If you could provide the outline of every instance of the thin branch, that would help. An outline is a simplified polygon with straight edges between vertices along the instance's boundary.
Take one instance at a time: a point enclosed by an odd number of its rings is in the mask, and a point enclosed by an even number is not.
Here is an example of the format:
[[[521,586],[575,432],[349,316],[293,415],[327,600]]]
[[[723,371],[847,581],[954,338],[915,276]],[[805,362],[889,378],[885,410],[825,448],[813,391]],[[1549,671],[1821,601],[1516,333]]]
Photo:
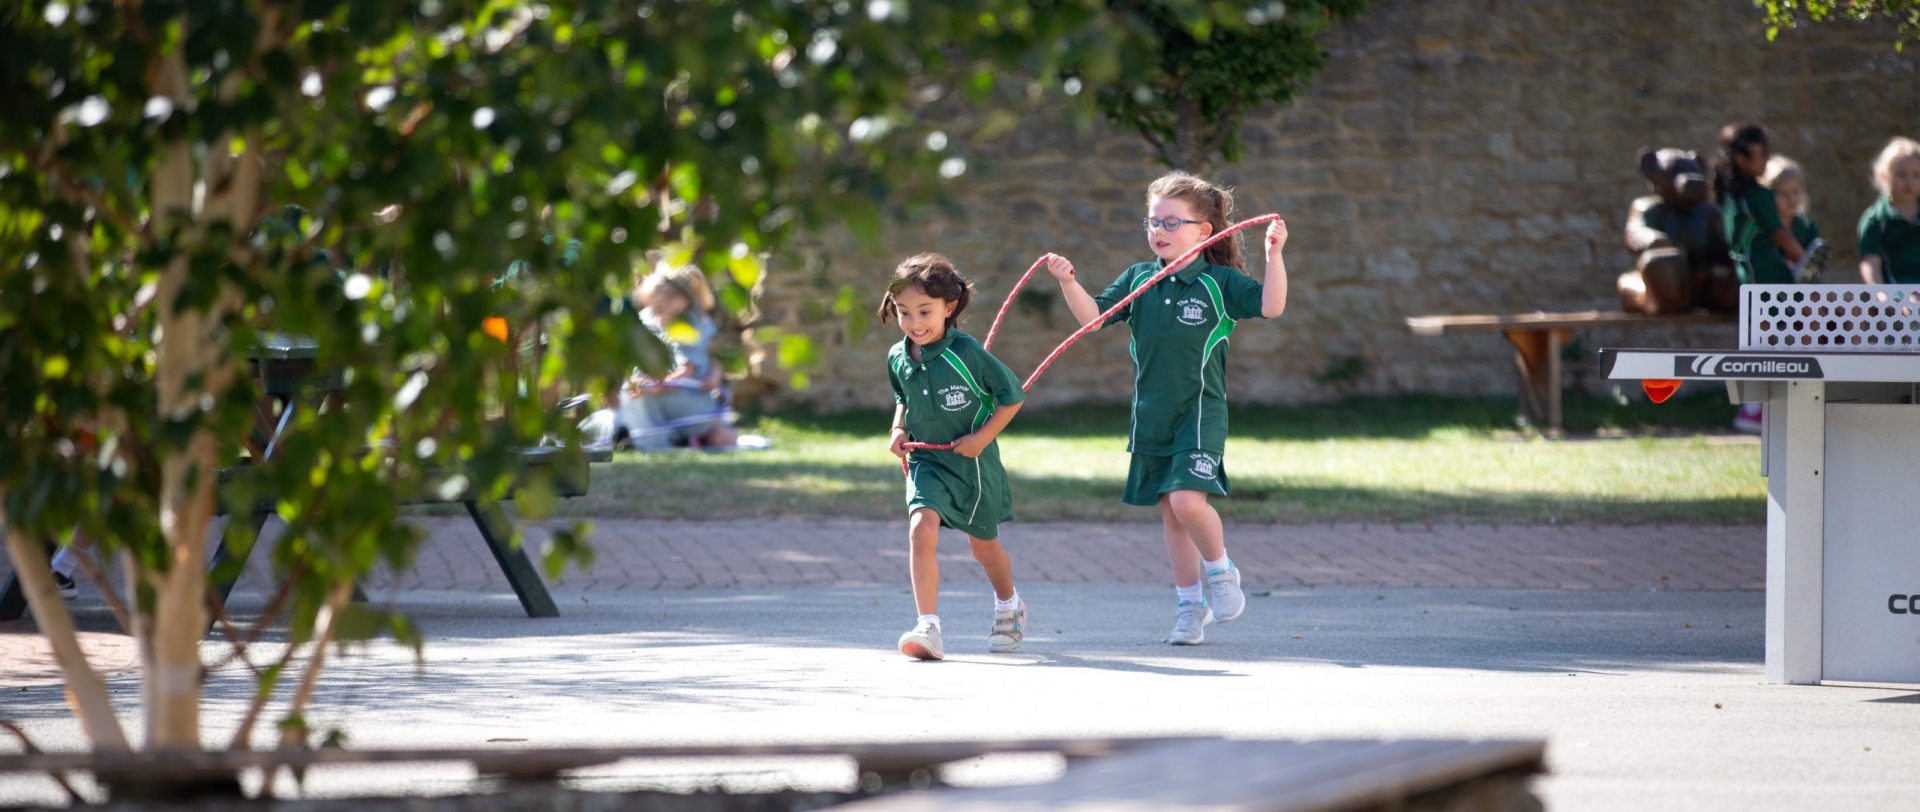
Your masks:
[[[211,672],[237,660],[243,664],[257,680],[263,674],[247,655],[247,646],[240,638],[240,634],[225,612],[223,603],[215,599],[209,586],[208,610],[214,615],[215,624],[231,647],[227,656],[221,660],[202,666],[201,675],[203,684]]]
[[[327,648],[335,632],[339,615],[352,596],[353,581],[343,581],[332,585],[318,623],[314,646],[300,684],[289,707],[287,716],[291,719],[302,718],[307,704],[315,691],[319,675],[324,665]],[[280,749],[293,749],[305,741],[305,725],[301,724],[299,731],[291,727],[283,730]]]
[[[1172,159],[1167,142],[1153,131],[1143,122],[1136,125],[1136,129],[1147,142],[1154,152],[1164,165],[1172,167],[1177,163]]]
[[[241,639],[225,612],[223,603],[215,601],[211,587],[209,589],[209,604],[222,628],[222,632],[232,647],[232,651],[223,659],[206,666],[204,670],[209,671],[223,667],[237,659],[244,661],[257,679],[262,674],[257,666],[253,664],[247,654],[247,647],[257,642],[267,627],[284,609],[298,581],[305,573],[304,563],[296,562],[293,569],[284,580],[260,616]]]
[[[97,189],[81,181],[61,168],[64,162],[51,159],[47,168],[59,178],[71,202],[83,202],[92,207],[96,214],[109,220],[123,232],[132,236],[144,244],[151,236],[148,230],[128,219],[125,213],[110,205]]]
[[[229,750],[250,750],[252,732],[272,695],[272,690],[256,690],[229,746]],[[269,670],[279,673],[285,673],[286,668],[300,648],[297,644],[290,642],[280,658]],[[269,783],[271,776],[267,776]]]
[[[129,635],[133,634],[131,615],[104,573],[103,568],[93,555],[93,545],[89,543],[85,552],[79,550],[81,539],[76,532],[74,557],[85,574],[103,596],[121,629]]]
[[[39,754],[43,752],[28,736],[20,727],[10,720],[0,719],[0,728],[9,732],[19,739],[24,750],[30,754]],[[79,793],[73,787],[61,772],[54,770],[48,770],[47,775],[59,785],[67,794],[75,806],[87,805],[87,800]]]

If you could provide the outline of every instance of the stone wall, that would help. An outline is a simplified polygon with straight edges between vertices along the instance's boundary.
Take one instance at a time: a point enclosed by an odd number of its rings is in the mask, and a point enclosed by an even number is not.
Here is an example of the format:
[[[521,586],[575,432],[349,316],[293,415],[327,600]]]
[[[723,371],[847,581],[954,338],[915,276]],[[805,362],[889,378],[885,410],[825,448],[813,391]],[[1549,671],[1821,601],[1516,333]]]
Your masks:
[[[1331,34],[1332,57],[1312,88],[1289,107],[1252,117],[1245,133],[1247,156],[1215,178],[1237,188],[1241,216],[1278,211],[1289,223],[1290,306],[1280,321],[1243,323],[1233,339],[1228,386],[1235,402],[1303,402],[1363,393],[1513,394],[1509,353],[1498,336],[1413,338],[1402,324],[1407,315],[1616,308],[1613,279],[1629,265],[1620,235],[1628,205],[1647,188],[1633,166],[1640,146],[1679,146],[1712,153],[1720,124],[1755,119],[1773,129],[1776,152],[1800,159],[1808,175],[1813,217],[1837,249],[1833,275],[1850,279],[1856,217],[1875,196],[1868,178],[1870,160],[1893,134],[1920,135],[1920,53],[1896,53],[1885,27],[1839,24],[1785,33],[1771,44],[1749,0],[1619,0],[1610,3],[1378,0],[1364,16]],[[981,295],[965,326],[982,336],[1016,275],[1047,250],[1070,256],[1095,292],[1128,264],[1150,256],[1139,228],[1145,185],[1161,172],[1136,135],[1040,114],[992,144],[973,144],[974,168],[954,185],[959,211],[928,210],[888,228],[878,257],[829,236],[807,268],[776,270],[764,306],[767,324],[813,335],[822,351],[807,388],[785,395],[829,410],[888,406],[882,359],[898,332],[878,324],[858,340],[844,320],[819,313],[821,292],[852,284],[870,309],[895,261],[915,251],[942,251],[977,282]],[[1075,346],[1032,392],[1035,404],[1126,400],[1131,388],[1125,337],[1098,333]],[[1035,282],[1047,309],[1015,309],[995,352],[1023,376],[1074,326],[1044,272]],[[1582,334],[1583,346],[1732,345],[1731,327],[1685,331]]]

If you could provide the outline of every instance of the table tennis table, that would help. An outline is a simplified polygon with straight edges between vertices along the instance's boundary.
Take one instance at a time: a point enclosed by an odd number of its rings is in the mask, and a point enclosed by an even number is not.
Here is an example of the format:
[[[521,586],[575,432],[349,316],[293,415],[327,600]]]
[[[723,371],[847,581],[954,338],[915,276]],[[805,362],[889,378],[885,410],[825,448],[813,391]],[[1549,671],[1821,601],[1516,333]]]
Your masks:
[[[1920,684],[1920,333],[1920,285],[1749,285],[1742,287],[1739,348],[1731,350],[1603,349],[1600,362],[1608,380],[1643,380],[1650,394],[1669,392],[1680,381],[1721,381],[1735,403],[1763,403],[1761,474],[1767,478],[1765,673],[1769,682],[1800,684],[1847,682]]]

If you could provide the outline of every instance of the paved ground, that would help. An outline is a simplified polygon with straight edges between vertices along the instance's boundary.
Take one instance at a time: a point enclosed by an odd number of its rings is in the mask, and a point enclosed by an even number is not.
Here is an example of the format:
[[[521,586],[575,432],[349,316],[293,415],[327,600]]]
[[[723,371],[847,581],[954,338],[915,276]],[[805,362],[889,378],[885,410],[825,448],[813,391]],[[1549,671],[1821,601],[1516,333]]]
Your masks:
[[[1651,590],[1759,590],[1764,582],[1764,529],[1758,525],[1704,526],[1618,526],[1313,524],[1237,526],[1229,529],[1230,552],[1261,588],[1309,586]],[[598,561],[590,572],[569,574],[564,584],[588,591],[717,587],[896,585],[905,583],[906,542],[902,523],[823,520],[804,523],[603,520],[594,523]],[[1169,579],[1158,524],[1007,524],[1002,540],[1012,554],[1020,580],[1079,583],[1160,584]],[[413,590],[465,591],[506,586],[473,526],[463,518],[432,520],[418,567],[395,580],[383,578],[373,584]],[[948,532],[943,548],[943,575],[950,583],[981,580],[963,537]],[[542,543],[537,529],[528,535],[535,549]],[[263,588],[264,580],[242,585]]]
[[[365,746],[487,746],[1190,733],[1269,737],[1545,737],[1554,771],[1540,786],[1554,809],[1888,809],[1920,795],[1920,694],[1890,689],[1778,687],[1761,683],[1763,534],[1760,527],[1453,526],[1325,525],[1232,528],[1229,540],[1256,596],[1247,619],[1211,631],[1208,646],[1180,651],[1157,643],[1171,619],[1159,541],[1149,525],[1010,525],[1007,538],[1036,618],[1028,649],[1005,657],[984,653],[985,592],[961,539],[953,538],[945,569],[951,661],[933,665],[910,664],[891,652],[892,640],[911,620],[901,528],[889,523],[600,522],[598,566],[559,585],[560,620],[526,620],[470,526],[452,517],[428,520],[430,537],[417,570],[369,584],[370,592],[415,614],[429,637],[426,669],[384,644],[333,664],[313,715]],[[49,748],[84,746],[28,624],[0,624],[0,716],[18,720]],[[842,763],[619,765],[594,779],[606,786],[691,786],[718,772],[729,787],[842,787],[852,778]],[[466,785],[461,773],[387,770],[317,778],[316,790],[454,791]],[[135,658],[93,595],[76,603],[97,659],[124,668]],[[210,740],[223,741],[249,686],[232,667],[212,679],[207,714]],[[0,778],[0,803],[53,798],[46,782]],[[1058,765],[1009,762],[975,768],[989,780],[1046,774]],[[243,582],[237,612],[258,606],[265,582],[256,570]],[[124,711],[133,713],[138,687],[124,675],[113,684]]]
[[[360,746],[525,746],[1128,734],[1222,734],[1245,737],[1539,737],[1548,740],[1552,773],[1538,785],[1552,809],[1904,809],[1920,791],[1920,693],[1888,689],[1774,686],[1761,683],[1761,594],[1745,592],[1280,589],[1254,600],[1246,618],[1211,630],[1206,646],[1180,650],[1157,643],[1171,614],[1163,590],[1152,585],[1031,584],[1035,633],[1025,650],[1008,656],[984,653],[985,590],[964,584],[948,592],[949,662],[909,663],[889,650],[912,611],[897,587],[702,589],[613,594],[562,590],[563,619],[528,621],[506,595],[408,593],[399,597],[431,637],[424,671],[403,651],[381,644],[333,664],[312,714],[318,724],[343,727]],[[843,763],[758,761],[730,764],[623,765],[597,773],[602,786],[689,786],[717,772],[728,787],[844,788],[853,779]],[[39,685],[5,694],[5,711],[51,748],[81,746],[57,685]],[[316,776],[315,792],[387,788],[447,792],[466,785],[460,772],[408,770]],[[210,681],[209,738],[223,741],[251,684],[231,667]],[[0,781],[0,802],[50,797],[44,781]],[[130,710],[138,687],[116,679],[115,696]],[[1014,772],[1057,769],[1015,764]]]
[[[1228,541],[1253,590],[1295,587],[1570,589],[1575,590],[1760,590],[1764,581],[1764,528],[1751,525],[1473,525],[1311,524],[1230,526]],[[590,571],[568,573],[558,585],[590,595],[636,590],[813,586],[905,586],[907,562],[903,528],[897,523],[826,520],[811,522],[601,520],[593,536],[598,559]],[[1164,550],[1156,527],[1144,524],[1009,524],[1002,539],[1012,553],[1019,583],[1167,584]],[[428,534],[415,567],[404,573],[380,572],[365,586],[376,596],[393,590],[462,593],[506,591],[506,582],[471,522],[462,515],[419,519]],[[49,680],[56,672],[41,638],[23,633],[31,626],[0,622],[0,688]],[[136,652],[108,624],[87,635],[84,642],[97,663],[109,671],[133,667]],[[982,582],[964,539],[948,531],[943,548],[943,581],[954,585]],[[237,594],[268,594],[272,585],[264,546],[237,587]],[[529,549],[541,549],[545,533],[536,526],[526,532]],[[82,583],[83,603],[99,602],[91,584]],[[10,562],[0,554],[0,579],[11,574]]]

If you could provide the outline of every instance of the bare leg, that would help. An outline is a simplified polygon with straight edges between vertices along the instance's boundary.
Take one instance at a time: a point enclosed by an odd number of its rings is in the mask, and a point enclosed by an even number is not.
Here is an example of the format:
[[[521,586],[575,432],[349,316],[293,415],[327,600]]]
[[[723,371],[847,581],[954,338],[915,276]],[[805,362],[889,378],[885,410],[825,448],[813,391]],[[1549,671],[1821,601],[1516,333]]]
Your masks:
[[[1188,531],[1176,514],[1170,495],[1163,495],[1159,502],[1166,547],[1176,586],[1191,586],[1199,584],[1202,579],[1202,559]]]
[[[937,556],[938,532],[941,524],[937,513],[928,507],[914,510],[910,520],[910,570],[916,607],[920,615],[937,614],[940,576]]]
[[[969,537],[974,556],[981,565],[994,589],[997,598],[1004,601],[1012,598],[1015,592],[1015,588],[1012,575],[1010,557],[997,540],[986,540]]]
[[[1207,560],[1218,560],[1225,556],[1223,525],[1217,512],[1210,504],[1207,493],[1191,490],[1179,490],[1166,495],[1162,504],[1170,507],[1178,522],[1182,525],[1198,553]]]

